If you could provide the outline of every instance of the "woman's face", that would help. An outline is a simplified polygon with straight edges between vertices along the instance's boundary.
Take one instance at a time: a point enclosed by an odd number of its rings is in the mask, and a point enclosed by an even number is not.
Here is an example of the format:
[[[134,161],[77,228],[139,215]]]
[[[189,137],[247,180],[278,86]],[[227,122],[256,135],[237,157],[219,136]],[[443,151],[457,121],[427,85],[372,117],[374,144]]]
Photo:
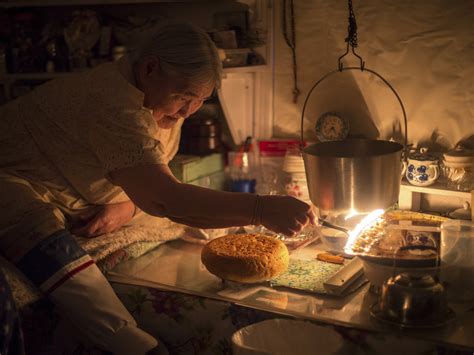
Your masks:
[[[145,97],[144,102],[144,106],[152,110],[157,123],[161,128],[170,129],[177,123],[180,118],[187,118],[201,107],[204,101],[210,97],[214,89],[214,85],[193,85],[183,78],[172,77],[163,73],[160,69],[159,60],[151,58],[139,64],[136,71],[136,79],[138,88],[144,92]]]

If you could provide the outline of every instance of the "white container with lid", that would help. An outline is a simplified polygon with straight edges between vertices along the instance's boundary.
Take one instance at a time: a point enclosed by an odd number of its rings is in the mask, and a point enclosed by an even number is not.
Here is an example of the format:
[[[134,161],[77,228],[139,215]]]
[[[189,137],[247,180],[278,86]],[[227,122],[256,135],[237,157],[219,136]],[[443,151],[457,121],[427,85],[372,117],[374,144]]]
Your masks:
[[[446,166],[456,168],[465,168],[474,166],[474,151],[472,150],[465,149],[460,146],[456,146],[454,150],[449,151],[443,155],[443,164]]]
[[[408,182],[413,185],[418,186],[428,186],[434,184],[440,175],[440,171],[439,162],[437,157],[428,153],[428,148],[420,148],[419,150],[409,154],[408,159],[406,171],[405,175]]]

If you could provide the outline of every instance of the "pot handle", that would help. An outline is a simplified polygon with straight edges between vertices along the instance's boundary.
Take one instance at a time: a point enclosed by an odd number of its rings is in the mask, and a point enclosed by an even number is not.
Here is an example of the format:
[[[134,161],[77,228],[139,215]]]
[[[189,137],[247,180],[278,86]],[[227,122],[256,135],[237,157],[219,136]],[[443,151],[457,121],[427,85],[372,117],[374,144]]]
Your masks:
[[[403,159],[401,165],[402,163],[401,178],[403,179],[404,175],[405,176],[408,164],[406,159]]]
[[[429,179],[428,181],[435,181],[439,178],[440,170],[439,165],[437,164],[431,164],[430,163],[429,168],[432,168],[434,171],[434,176]]]
[[[349,70],[356,70],[365,71],[370,73],[374,75],[383,81],[390,89],[396,97],[401,107],[403,115],[404,131],[405,131],[404,142],[404,150],[403,159],[406,160],[408,153],[408,142],[407,135],[408,137],[407,126],[407,118],[405,109],[402,101],[400,97],[396,91],[390,83],[378,73],[374,71],[363,66],[361,61],[361,67],[342,67],[340,64],[338,69],[330,72],[326,74],[317,81],[312,87],[309,91],[305,99],[302,110],[301,117],[301,136],[300,146],[302,150],[304,147],[304,119],[306,107],[310,97],[313,92],[319,84],[329,77],[337,73]]]

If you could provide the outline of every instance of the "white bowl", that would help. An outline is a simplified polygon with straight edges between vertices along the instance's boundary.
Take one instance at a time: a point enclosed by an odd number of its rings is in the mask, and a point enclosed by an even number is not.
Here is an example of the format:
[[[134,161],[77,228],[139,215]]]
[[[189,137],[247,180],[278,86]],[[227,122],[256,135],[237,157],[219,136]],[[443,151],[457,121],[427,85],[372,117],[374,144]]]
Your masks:
[[[321,227],[320,230],[321,241],[327,250],[336,253],[344,253],[344,248],[346,244],[348,239],[348,235],[341,231],[334,229],[325,227]]]
[[[290,354],[311,355],[316,353],[322,355],[336,354],[343,350],[344,340],[341,335],[331,328],[318,325],[306,321],[302,321],[285,319],[270,319],[244,327],[236,332],[232,336],[232,347],[234,355],[283,355]]]

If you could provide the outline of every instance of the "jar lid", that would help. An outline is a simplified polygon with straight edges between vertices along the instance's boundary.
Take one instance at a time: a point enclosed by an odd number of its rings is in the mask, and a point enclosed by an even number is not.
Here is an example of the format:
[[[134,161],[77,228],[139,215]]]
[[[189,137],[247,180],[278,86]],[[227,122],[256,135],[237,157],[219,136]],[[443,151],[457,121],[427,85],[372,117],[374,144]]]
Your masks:
[[[443,156],[446,163],[460,163],[468,165],[473,165],[474,163],[474,151],[466,149],[463,148],[458,146],[453,150],[451,150],[444,154]]]

